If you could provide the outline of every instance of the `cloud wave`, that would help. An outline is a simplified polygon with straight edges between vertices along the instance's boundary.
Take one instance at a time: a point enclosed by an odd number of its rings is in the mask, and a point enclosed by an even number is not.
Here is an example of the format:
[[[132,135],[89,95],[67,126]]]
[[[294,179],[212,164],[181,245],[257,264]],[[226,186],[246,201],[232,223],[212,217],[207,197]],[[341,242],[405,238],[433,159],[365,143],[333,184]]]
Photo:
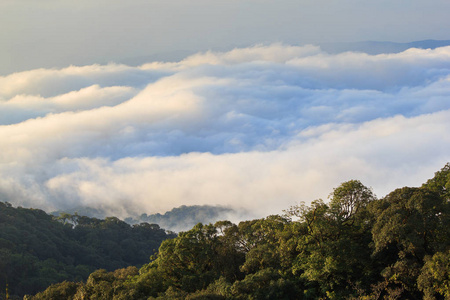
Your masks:
[[[178,62],[154,62],[136,67],[115,64],[33,70],[0,77],[0,197],[15,204],[52,209],[83,205],[103,208],[122,217],[142,213],[162,212],[183,204],[207,204],[224,205],[253,212],[251,216],[262,216],[280,211],[296,203],[326,196],[340,182],[354,178],[360,179],[380,196],[399,186],[420,184],[450,160],[450,46],[432,50],[410,49],[402,53],[372,55],[352,52],[329,54],[314,46],[298,47],[274,44],[237,49],[223,53],[213,52],[199,53]]]

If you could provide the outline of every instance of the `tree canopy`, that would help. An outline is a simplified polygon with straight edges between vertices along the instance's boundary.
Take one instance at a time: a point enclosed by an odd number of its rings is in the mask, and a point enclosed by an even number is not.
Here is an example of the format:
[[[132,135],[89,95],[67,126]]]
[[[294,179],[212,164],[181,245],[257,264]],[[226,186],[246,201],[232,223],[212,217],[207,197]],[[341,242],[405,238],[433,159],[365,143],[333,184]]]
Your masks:
[[[58,217],[52,216],[39,209],[14,208],[8,203],[0,202],[0,286],[4,287],[8,284],[10,295],[20,296],[37,293],[52,284],[64,281],[79,281],[86,280],[91,272],[103,268],[111,271],[132,265],[140,267],[155,253],[163,240],[174,237],[174,234],[168,233],[155,224],[142,223],[132,226],[114,217],[107,218],[103,220],[76,215],[62,214]]]
[[[205,225],[200,223],[174,238],[165,240],[149,261],[139,269],[132,267],[118,269],[114,271],[98,270],[90,274],[86,282],[63,282],[51,285],[48,289],[26,299],[246,299],[448,299],[450,295],[450,204],[448,196],[449,168],[448,164],[421,187],[405,187],[397,189],[378,200],[370,189],[357,180],[351,180],[343,183],[332,191],[328,202],[318,199],[307,205],[303,203],[287,209],[285,215],[274,215],[261,219],[245,221],[235,224],[225,221]],[[118,231],[123,225],[115,219],[103,220],[102,227]]]

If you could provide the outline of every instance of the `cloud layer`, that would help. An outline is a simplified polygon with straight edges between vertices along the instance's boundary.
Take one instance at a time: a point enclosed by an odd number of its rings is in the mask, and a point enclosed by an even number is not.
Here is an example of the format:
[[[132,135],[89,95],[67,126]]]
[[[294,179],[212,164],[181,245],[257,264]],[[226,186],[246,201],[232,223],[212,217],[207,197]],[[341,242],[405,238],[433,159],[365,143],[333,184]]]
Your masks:
[[[352,52],[330,55],[313,46],[298,47],[274,44],[237,49],[223,53],[213,52],[199,53],[178,62],[165,63],[155,62],[136,67],[115,64],[33,70],[0,77],[0,197],[15,204],[52,209],[84,205],[103,208],[123,217],[132,214],[163,212],[179,205],[204,204],[224,205],[252,212],[252,217],[276,213],[299,202],[327,196],[340,182],[354,178],[361,180],[380,196],[399,186],[421,184],[450,159],[450,46],[431,50],[410,49],[402,53],[373,55]]]

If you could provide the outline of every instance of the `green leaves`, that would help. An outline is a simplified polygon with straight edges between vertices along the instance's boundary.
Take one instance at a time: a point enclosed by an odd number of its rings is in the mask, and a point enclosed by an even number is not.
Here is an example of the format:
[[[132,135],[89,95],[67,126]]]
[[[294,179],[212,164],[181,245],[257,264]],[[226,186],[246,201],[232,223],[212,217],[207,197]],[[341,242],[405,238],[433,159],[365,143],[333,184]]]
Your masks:
[[[8,282],[11,295],[34,294],[45,289],[51,284],[68,280],[77,281],[86,280],[90,273],[99,268],[105,268],[111,270],[132,265],[140,265],[148,261],[149,256],[153,254],[163,240],[174,235],[167,235],[164,230],[153,224],[131,226],[114,217],[102,220],[75,215],[63,214],[58,218],[54,218],[43,211],[35,209],[15,208],[8,204],[0,202],[0,288]]]
[[[439,295],[444,296],[445,300],[450,298],[450,249],[445,252],[439,252],[435,253],[432,257],[427,257],[425,260],[426,262],[418,279],[418,283],[419,289],[423,291],[427,299],[435,299],[435,296]]]
[[[376,199],[372,191],[357,180],[351,180],[341,184],[339,187],[334,189],[330,196],[330,207],[331,213],[338,222],[342,224],[354,222],[357,217],[367,206],[371,202]]]
[[[395,244],[400,251],[413,255],[420,259],[424,257],[424,255],[433,253],[441,247],[440,236],[435,234],[440,231],[449,231],[442,226],[447,223],[448,216],[447,209],[448,204],[436,193],[424,188],[403,188],[398,189],[391,193],[378,203],[373,206],[372,210],[375,216],[377,216],[372,232],[376,251],[380,251],[385,248],[390,244]]]
[[[434,177],[426,182],[423,186],[424,187],[436,192],[445,199],[450,199],[450,163],[447,163],[440,171],[436,172]]]
[[[77,294],[92,299],[336,299],[441,299],[450,297],[450,209],[447,194],[448,177],[450,168],[448,164],[421,188],[399,188],[378,201],[372,191],[356,179],[345,182],[331,192],[328,203],[319,199],[308,205],[304,203],[290,208],[284,216],[275,216],[233,224],[227,220],[207,225],[199,224],[175,238],[163,242],[153,260],[137,272],[124,269],[115,272],[97,271],[91,274],[86,284],[77,285]],[[122,231],[124,226],[119,219],[109,218],[104,224],[99,220],[84,220],[79,217],[77,228],[84,230],[101,227],[109,234]],[[10,253],[17,245],[6,240],[0,240],[5,247],[0,252],[5,261],[0,260],[0,265],[18,258]],[[159,230],[149,225],[139,225],[136,230]],[[64,290],[64,286],[55,286],[54,290]]]
[[[382,273],[387,280],[403,288],[413,295],[418,294],[417,283],[418,277],[426,255],[431,255],[449,247],[449,229],[447,225],[449,221],[448,204],[438,193],[427,188],[409,188],[405,187],[394,191],[377,203],[372,204],[371,210],[376,218],[372,231],[376,254],[378,258],[382,258],[385,268]]]
[[[298,239],[297,249],[299,253],[293,263],[293,272],[303,278],[310,294],[313,293],[317,297],[339,298],[350,295],[353,288],[348,284],[367,280],[371,273],[366,270],[372,266],[371,259],[371,250],[369,246],[371,239],[370,231],[371,218],[366,208],[375,198],[371,190],[358,181],[353,180],[343,183],[330,194],[330,203],[327,204],[321,200],[313,201],[309,207],[304,204],[291,208],[287,215],[297,217],[300,221],[301,234]]]

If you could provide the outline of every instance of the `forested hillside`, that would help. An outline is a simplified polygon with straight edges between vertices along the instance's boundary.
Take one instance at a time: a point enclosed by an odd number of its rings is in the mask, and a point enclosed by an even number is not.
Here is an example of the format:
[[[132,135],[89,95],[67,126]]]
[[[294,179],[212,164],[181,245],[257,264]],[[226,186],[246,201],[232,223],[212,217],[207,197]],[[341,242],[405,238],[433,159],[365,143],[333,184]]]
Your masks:
[[[74,215],[64,214],[57,218],[37,209],[15,208],[8,203],[0,202],[0,287],[3,294],[7,283],[10,296],[21,296],[25,294],[33,294],[43,290],[51,284],[66,280],[79,281],[86,280],[90,273],[97,269],[103,268],[111,271],[120,268],[131,266],[140,266],[148,261],[149,257],[157,250],[163,240],[174,237],[174,234],[168,234],[156,224],[141,224],[132,226],[113,217],[102,220]]]
[[[165,240],[150,261],[141,268],[129,267],[112,271],[98,270],[90,274],[86,282],[68,281],[50,286],[47,290],[26,299],[450,299],[450,163],[420,187],[405,187],[396,189],[381,199],[376,199],[372,191],[357,180],[351,180],[343,183],[332,191],[328,201],[316,200],[310,205],[301,204],[287,209],[285,216],[274,215],[266,218],[242,222],[237,225],[226,220],[207,225],[198,224],[190,230],[179,234],[176,238]]]

